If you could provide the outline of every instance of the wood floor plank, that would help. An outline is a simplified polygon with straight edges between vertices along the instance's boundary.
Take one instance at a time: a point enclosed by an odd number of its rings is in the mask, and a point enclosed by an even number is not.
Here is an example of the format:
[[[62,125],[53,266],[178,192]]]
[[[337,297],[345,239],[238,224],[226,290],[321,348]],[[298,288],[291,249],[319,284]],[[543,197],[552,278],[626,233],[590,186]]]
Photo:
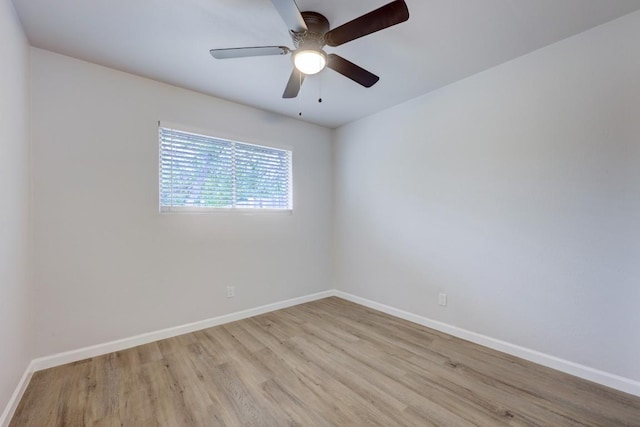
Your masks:
[[[396,400],[407,405],[403,410],[405,415],[401,418],[413,416],[414,412],[408,407],[430,408],[430,418],[420,417],[422,423],[427,425],[426,421],[438,421],[442,423],[446,420],[449,425],[472,425],[461,418],[456,414],[441,407],[434,407],[433,402],[396,380],[402,377],[407,373],[397,368],[397,363],[390,363],[370,351],[354,351],[347,347],[342,347],[340,341],[332,340],[336,348],[327,354],[328,359],[339,366],[349,366],[351,371],[369,384],[372,388],[377,389]],[[313,330],[322,329],[315,325],[306,325]],[[330,339],[330,335],[325,335],[325,339]]]
[[[281,407],[289,416],[291,421],[286,424],[301,426],[331,426],[328,420],[319,415],[315,408],[311,408],[295,394],[281,384],[278,380],[273,379],[263,383],[263,389],[273,404]]]
[[[155,427],[160,426],[435,426],[458,427],[485,426],[640,426],[640,398],[579,379],[338,298],[332,297],[243,320],[34,373],[11,422],[10,427],[29,426]]]

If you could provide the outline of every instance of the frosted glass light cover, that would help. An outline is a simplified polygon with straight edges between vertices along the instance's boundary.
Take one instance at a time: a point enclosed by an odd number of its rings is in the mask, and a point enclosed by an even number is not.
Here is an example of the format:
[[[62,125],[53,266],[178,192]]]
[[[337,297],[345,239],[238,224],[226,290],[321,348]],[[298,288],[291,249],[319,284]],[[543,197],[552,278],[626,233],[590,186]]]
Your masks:
[[[326,65],[326,57],[321,52],[313,50],[303,50],[295,53],[294,56],[294,64],[297,69],[301,72],[307,75],[312,75],[317,73],[321,71]]]

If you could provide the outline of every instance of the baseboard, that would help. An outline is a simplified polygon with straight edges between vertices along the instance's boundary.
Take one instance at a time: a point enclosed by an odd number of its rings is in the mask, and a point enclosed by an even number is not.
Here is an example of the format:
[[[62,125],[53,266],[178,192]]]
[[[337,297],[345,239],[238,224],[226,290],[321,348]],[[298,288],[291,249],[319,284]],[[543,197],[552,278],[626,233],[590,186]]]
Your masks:
[[[0,427],[7,427],[9,424],[28,385],[32,375],[34,371],[33,368],[33,361],[27,367],[21,378],[8,403],[4,410],[0,416]]]
[[[313,301],[335,295],[332,290],[265,305],[250,309],[165,329],[92,346],[87,347],[35,359],[32,362],[33,371],[37,371],[102,355],[173,337],[243,319],[281,309],[304,303]]]
[[[337,290],[332,290],[287,300],[183,325],[57,354],[34,359],[27,368],[0,418],[0,427],[7,427],[25,391],[33,372],[134,347],[156,341],[204,329],[328,297],[335,296],[448,334],[490,348],[597,383],[640,397],[640,382],[602,371],[562,359],[457,327]]]
[[[335,295],[335,291],[331,290],[265,305],[254,308],[161,330],[87,347],[35,359],[30,362],[21,379],[0,417],[0,427],[7,427],[11,420],[34,372],[114,352],[119,351],[160,340],[212,327],[266,313],[300,304],[317,300]]]
[[[500,340],[434,320],[392,307],[347,293],[335,290],[333,294],[339,297],[350,301],[439,331],[477,344],[533,362],[590,381],[640,397],[640,382],[586,366]]]

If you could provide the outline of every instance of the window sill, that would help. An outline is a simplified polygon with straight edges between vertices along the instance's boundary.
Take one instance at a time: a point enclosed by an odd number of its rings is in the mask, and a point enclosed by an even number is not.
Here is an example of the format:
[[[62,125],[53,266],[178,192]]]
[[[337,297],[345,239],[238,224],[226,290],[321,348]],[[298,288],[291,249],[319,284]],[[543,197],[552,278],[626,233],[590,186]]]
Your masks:
[[[267,214],[284,215],[292,215],[293,211],[292,209],[277,209],[255,208],[224,208],[202,207],[160,207],[160,214],[223,214],[246,215],[263,215]]]

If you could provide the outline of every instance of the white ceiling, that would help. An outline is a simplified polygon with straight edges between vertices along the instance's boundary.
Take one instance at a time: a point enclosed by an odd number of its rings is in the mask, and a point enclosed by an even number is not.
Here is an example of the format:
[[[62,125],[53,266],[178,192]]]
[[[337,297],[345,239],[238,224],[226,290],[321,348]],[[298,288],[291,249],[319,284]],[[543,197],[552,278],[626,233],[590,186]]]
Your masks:
[[[640,9],[640,0],[406,0],[410,13],[409,21],[336,48],[326,48],[327,53],[334,52],[380,76],[380,81],[368,90],[329,69],[307,78],[297,99],[281,99],[292,66],[289,55],[223,60],[215,60],[208,54],[211,48],[276,45],[293,47],[285,25],[269,0],[13,0],[30,43],[34,46],[222,98],[295,117],[301,110],[303,120],[331,127],[336,127],[425,93],[631,12]],[[333,28],[386,3],[390,0],[297,0],[299,9],[320,12],[328,18]],[[324,102],[317,102],[320,93]]]

